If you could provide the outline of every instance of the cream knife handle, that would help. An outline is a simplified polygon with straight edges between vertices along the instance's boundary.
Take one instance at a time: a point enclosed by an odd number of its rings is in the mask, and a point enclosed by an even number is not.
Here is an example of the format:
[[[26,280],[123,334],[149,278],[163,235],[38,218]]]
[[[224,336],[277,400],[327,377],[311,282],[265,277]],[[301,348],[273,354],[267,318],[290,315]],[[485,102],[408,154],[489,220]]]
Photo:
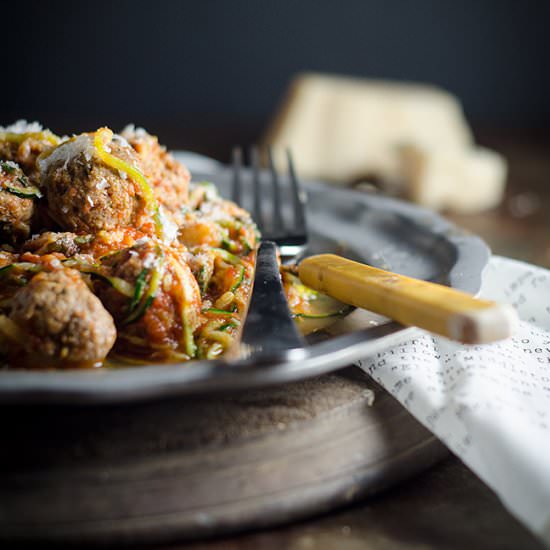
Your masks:
[[[396,274],[330,254],[323,254],[304,259],[299,266],[299,275],[302,282],[312,288],[325,293],[345,303],[369,310],[388,317],[405,325],[413,325],[458,341],[472,344],[487,343],[509,337],[517,320],[516,312],[509,306],[475,298],[469,294],[441,285]]]

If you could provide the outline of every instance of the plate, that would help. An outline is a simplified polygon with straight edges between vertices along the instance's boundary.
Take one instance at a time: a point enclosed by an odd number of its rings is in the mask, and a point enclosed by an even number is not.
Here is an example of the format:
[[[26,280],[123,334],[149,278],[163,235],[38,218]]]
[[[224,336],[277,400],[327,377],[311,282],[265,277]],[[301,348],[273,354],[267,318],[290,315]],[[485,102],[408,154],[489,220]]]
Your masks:
[[[196,361],[177,365],[162,364],[118,369],[102,369],[86,371],[29,371],[5,370],[0,372],[0,402],[37,403],[110,403],[154,399],[168,396],[245,389],[289,382],[322,374],[338,369],[411,335],[416,329],[360,313],[358,322],[362,328],[313,342],[308,347],[282,359],[275,355],[259,363],[253,359]],[[482,240],[459,229],[431,211],[410,204],[373,193],[338,188],[319,182],[306,182],[303,186],[308,195],[307,215],[311,241],[308,253],[333,252],[406,275],[438,282],[475,294],[480,289],[482,272],[491,253]],[[226,197],[231,183],[231,170],[211,159],[189,153],[176,153],[177,157],[187,164],[195,181],[212,180]],[[269,174],[262,174],[267,206],[269,202]],[[251,174],[245,173],[245,196]]]

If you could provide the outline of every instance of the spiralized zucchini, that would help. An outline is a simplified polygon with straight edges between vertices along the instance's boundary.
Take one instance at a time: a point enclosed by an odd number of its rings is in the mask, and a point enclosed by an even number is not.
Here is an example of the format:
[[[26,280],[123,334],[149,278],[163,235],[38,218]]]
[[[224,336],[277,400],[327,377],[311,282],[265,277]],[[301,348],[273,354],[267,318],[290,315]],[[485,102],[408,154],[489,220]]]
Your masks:
[[[160,286],[164,274],[165,262],[165,257],[163,253],[159,251],[158,261],[152,269],[142,271],[139,276],[134,289],[134,293],[128,309],[128,315],[122,322],[123,326],[136,322],[143,316],[152,303]],[[145,284],[145,278],[150,273],[150,278],[147,287]]]
[[[283,282],[288,299],[291,311],[298,324],[301,331],[306,334],[320,330],[325,328],[339,318],[343,317],[349,313],[354,308],[341,302],[322,293],[305,286],[293,272],[292,267],[284,266],[282,269]]]
[[[105,147],[112,141],[113,133],[109,128],[101,128],[94,134],[94,146],[97,154],[102,161],[108,166],[127,174],[133,181],[137,183],[141,191],[142,196],[146,204],[146,208],[153,218],[158,236],[162,238],[165,236],[165,223],[162,218],[158,202],[150,185],[144,174],[137,168],[108,152]]]

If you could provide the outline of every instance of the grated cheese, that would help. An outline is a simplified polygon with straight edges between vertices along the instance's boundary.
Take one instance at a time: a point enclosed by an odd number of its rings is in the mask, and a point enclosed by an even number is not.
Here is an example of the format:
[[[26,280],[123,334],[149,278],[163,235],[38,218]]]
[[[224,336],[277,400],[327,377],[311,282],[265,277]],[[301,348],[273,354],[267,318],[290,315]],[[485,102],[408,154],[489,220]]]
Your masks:
[[[110,185],[108,181],[104,178],[103,178],[96,184],[96,188],[99,190],[102,190],[108,188]]]
[[[128,142],[123,136],[118,134],[114,134],[112,139],[124,147],[130,150],[132,148]]]
[[[0,126],[0,132],[13,133],[21,134],[26,133],[35,133],[40,132],[44,129],[42,125],[36,121],[30,123],[23,119],[21,119],[8,126],[4,127]]]
[[[37,163],[41,174],[45,174],[52,165],[60,161],[64,161],[64,167],[65,169],[70,161],[82,153],[88,162],[92,159],[94,152],[94,148],[92,138],[87,134],[82,134],[67,141],[61,144],[57,147],[48,155],[38,159]]]
[[[145,257],[143,261],[143,267],[149,269],[153,267],[156,263],[157,259],[156,255],[152,253],[148,253]]]
[[[179,229],[175,222],[167,216],[162,206],[160,204],[159,209],[159,216],[161,224],[163,229],[164,239],[165,242],[170,243],[174,241],[177,237]]]
[[[137,138],[137,139],[146,137],[150,134],[142,127],[136,127],[133,123],[129,123],[131,124],[126,125],[122,131],[121,134],[126,137]]]

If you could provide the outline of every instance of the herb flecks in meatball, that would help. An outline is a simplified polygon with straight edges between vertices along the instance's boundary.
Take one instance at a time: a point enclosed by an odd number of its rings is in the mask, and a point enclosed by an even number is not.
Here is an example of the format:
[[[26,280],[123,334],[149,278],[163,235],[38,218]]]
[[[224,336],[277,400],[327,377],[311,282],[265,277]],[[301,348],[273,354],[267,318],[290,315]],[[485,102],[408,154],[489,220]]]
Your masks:
[[[68,364],[81,363],[89,364],[102,361],[111,349],[116,339],[116,329],[112,318],[98,299],[88,288],[77,271],[68,269],[50,272],[42,272],[34,276],[28,285],[15,292],[10,317],[23,333],[24,352],[41,357],[48,361]]]

